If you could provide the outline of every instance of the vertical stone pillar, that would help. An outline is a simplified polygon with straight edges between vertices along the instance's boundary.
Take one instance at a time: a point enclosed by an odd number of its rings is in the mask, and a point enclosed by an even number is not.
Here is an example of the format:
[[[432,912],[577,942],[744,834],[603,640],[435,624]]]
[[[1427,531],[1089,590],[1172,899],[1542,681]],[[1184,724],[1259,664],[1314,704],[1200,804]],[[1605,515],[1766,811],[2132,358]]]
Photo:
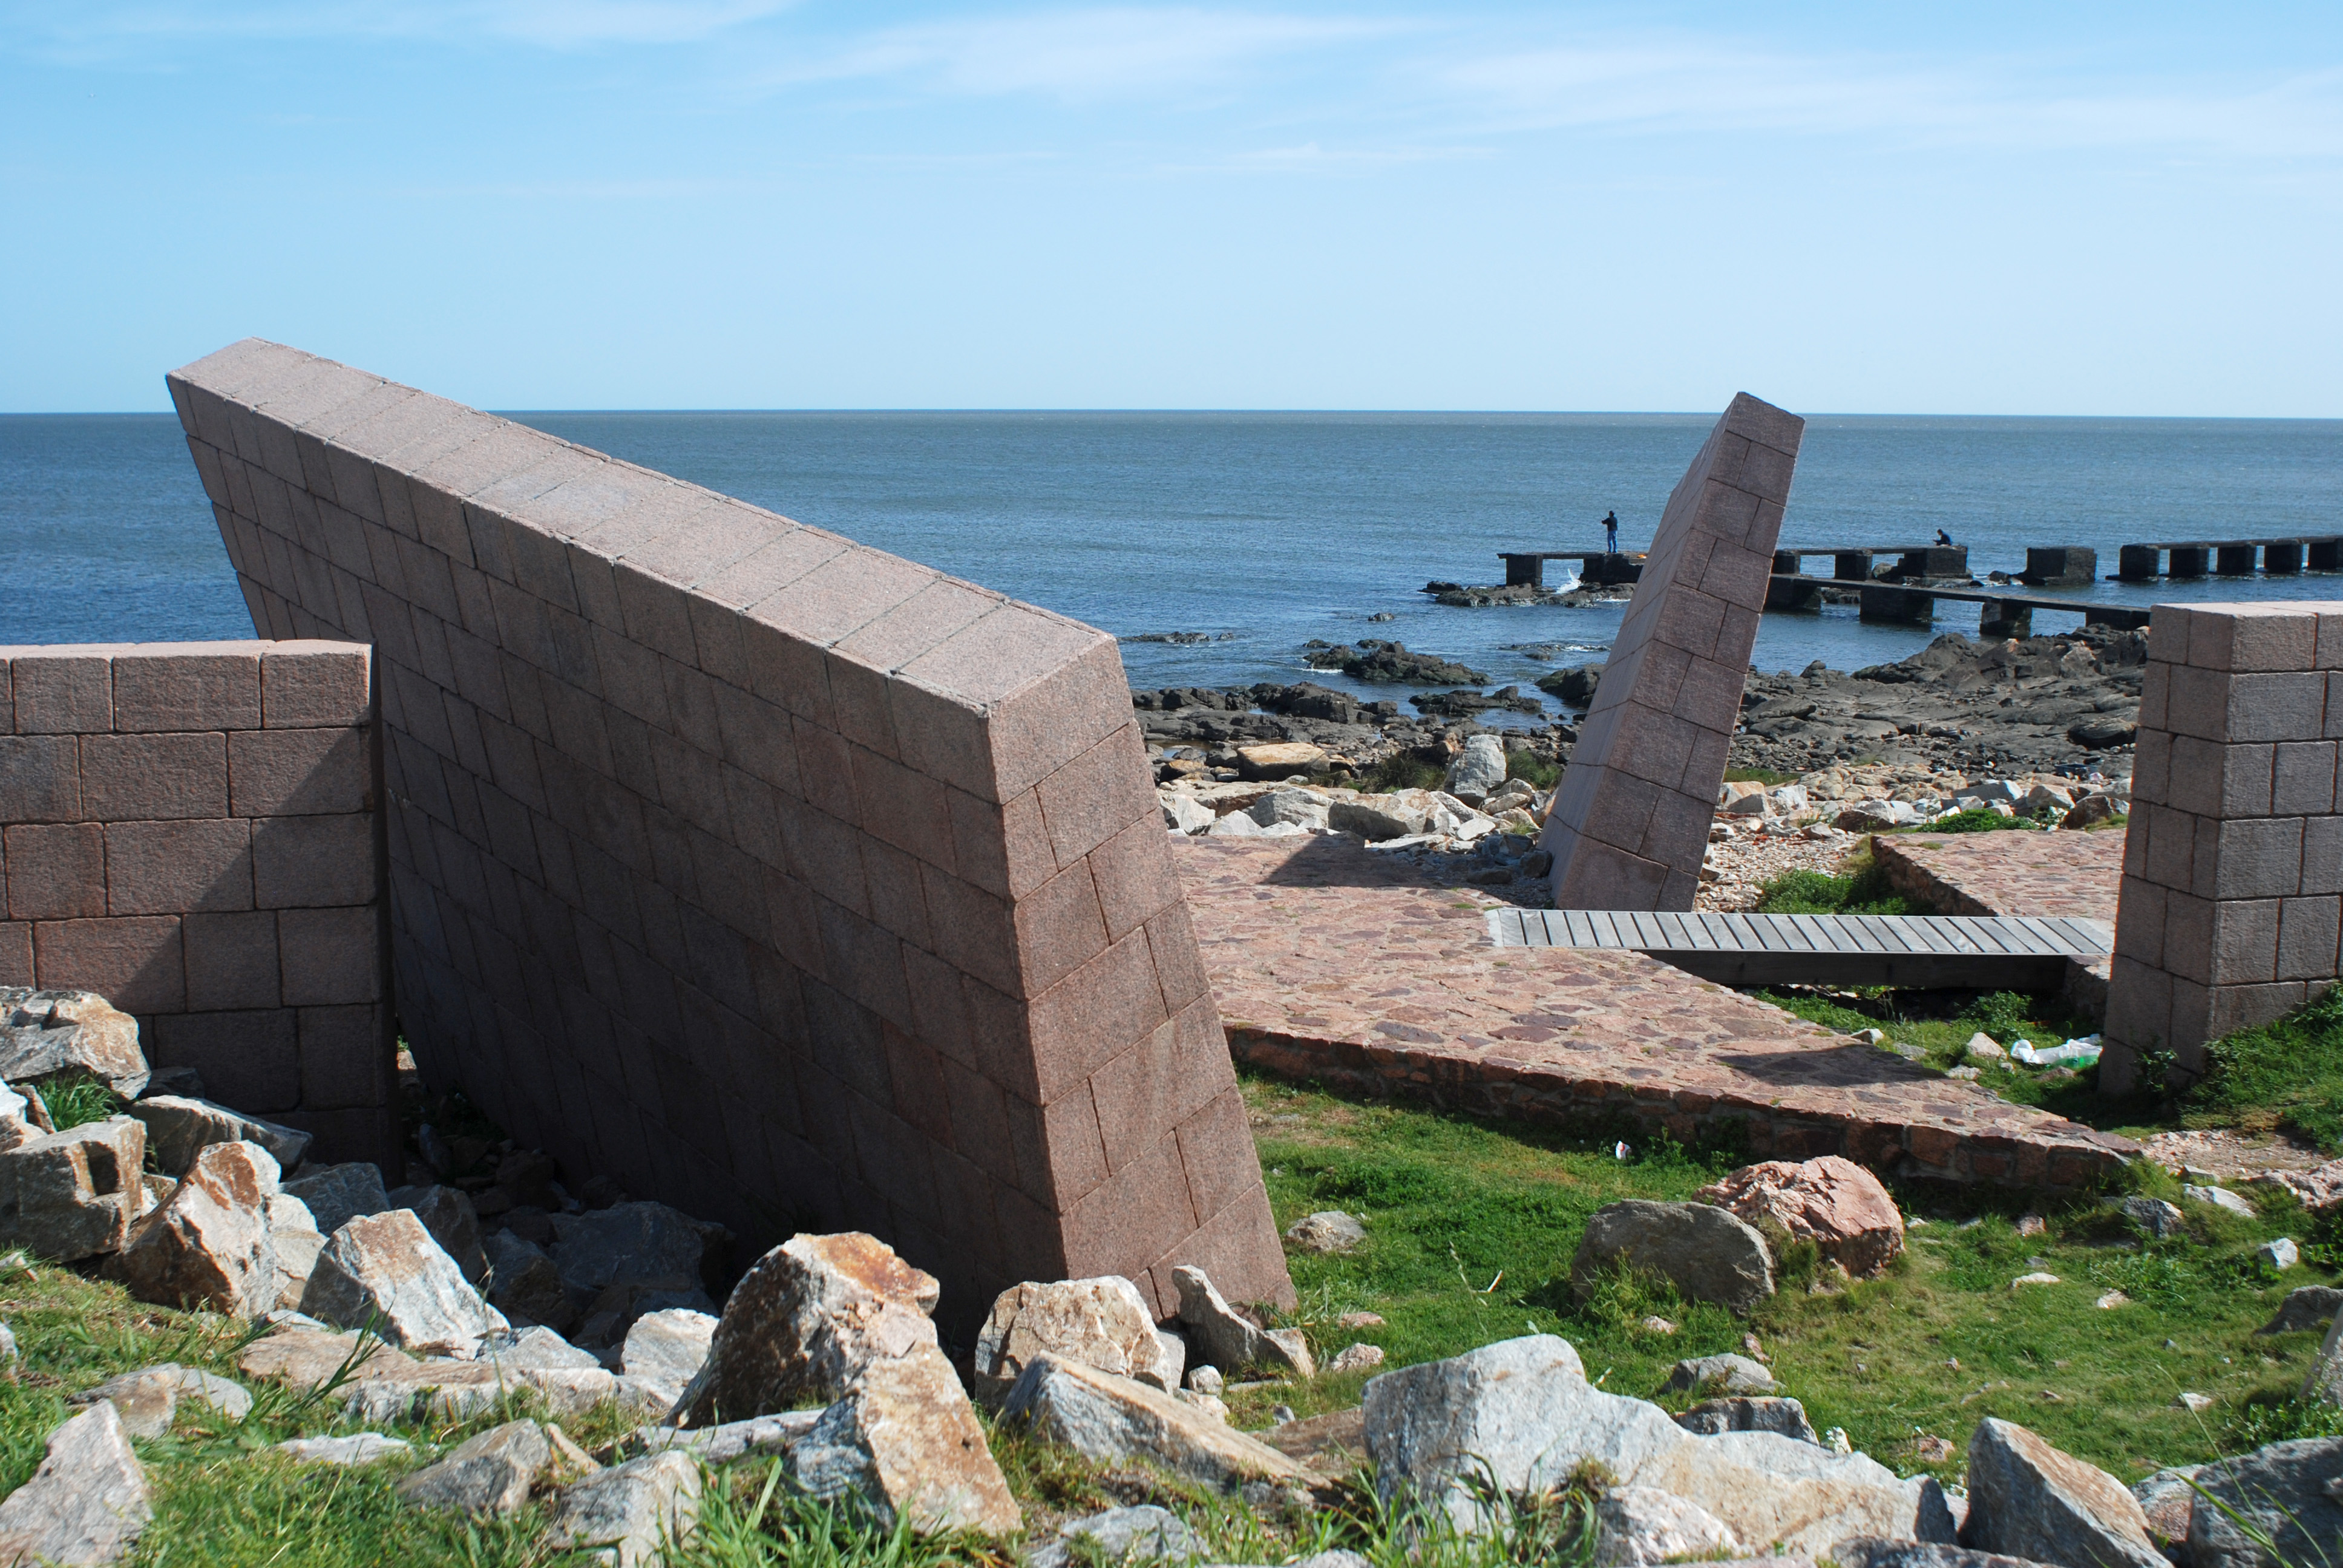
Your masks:
[[[2343,921],[2343,818],[2337,814],[2338,736],[2343,736],[2343,601],[2157,606],[2151,623],[2102,1065],[2103,1091],[2128,1091],[2143,1054],[2170,1052],[2172,1072],[2184,1081],[2204,1073],[2207,1040],[2274,1019],[2325,990],[2338,976],[2338,924]]]
[[[1736,396],[1669,499],[1541,839],[1554,858],[1552,875],[1556,908],[1690,910],[1745,678],[1803,430],[1803,419],[1745,394]]]

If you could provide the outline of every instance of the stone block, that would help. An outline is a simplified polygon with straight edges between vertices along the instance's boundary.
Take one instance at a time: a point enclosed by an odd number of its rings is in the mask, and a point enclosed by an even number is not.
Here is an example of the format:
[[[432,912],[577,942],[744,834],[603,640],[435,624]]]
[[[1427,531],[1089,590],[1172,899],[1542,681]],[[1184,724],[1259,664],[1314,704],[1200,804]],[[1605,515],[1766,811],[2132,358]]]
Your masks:
[[[2281,900],[2274,899],[2226,899],[2211,904],[2213,926],[2211,983],[2219,986],[2269,983],[2278,980],[2278,942]]]
[[[380,997],[378,913],[371,906],[348,909],[287,909],[277,912],[284,1005],[299,1007],[373,1002]]]
[[[109,914],[118,915],[175,914],[187,911],[247,910],[254,907],[249,823],[239,819],[206,820],[110,822],[106,829]]]
[[[2229,678],[2227,698],[2227,717],[2221,739],[2232,742],[2270,742],[2315,740],[2325,733],[2325,697],[2328,678],[2321,672],[2241,674]]]
[[[2343,938],[2343,900],[2329,896],[2282,900],[2278,935],[2276,980],[2331,980],[2338,972],[2338,938]]]
[[[102,916],[107,912],[103,828],[96,824],[12,825],[5,829],[8,915],[15,920],[50,920]]]
[[[366,732],[356,729],[271,729],[236,733],[226,738],[228,813],[245,817],[280,817],[365,811],[371,806],[371,762]]]
[[[2332,814],[2336,803],[2337,743],[2329,741],[2278,744],[2275,749],[2270,810],[2275,814],[2309,816]]]
[[[10,823],[76,821],[84,817],[77,741],[72,735],[0,735],[0,820]]]
[[[259,681],[260,644],[147,644],[123,648],[113,654],[113,729],[126,733],[177,731],[194,728],[223,730],[256,729],[261,721]]]
[[[260,910],[227,913],[190,913],[184,918],[182,929],[187,980],[187,1008],[193,1011],[275,1008],[280,1001],[278,940],[275,913]]]
[[[2312,605],[2251,605],[2227,604],[2189,606],[2189,640],[2187,664],[2222,672],[2301,671],[2315,668],[2319,609]]]
[[[359,905],[375,900],[380,890],[375,823],[371,814],[265,818],[251,825],[255,902],[263,909]]]
[[[217,732],[123,734],[92,734],[80,740],[84,814],[92,820],[108,822],[224,818],[229,814],[226,736]]]
[[[2202,819],[2198,820],[2193,864],[2192,889],[2199,897],[2219,900],[2262,899],[2297,894],[2301,883],[2303,822],[2298,817],[2234,819]]]
[[[15,650],[9,658],[15,733],[20,736],[103,733],[114,729],[112,662],[108,649]]]
[[[297,1109],[301,1093],[296,1012],[279,1007],[248,1011],[173,1012],[155,1018],[150,1051],[156,1067],[191,1067],[201,1075],[207,1097],[240,1111],[272,1116]]]
[[[73,920],[35,922],[33,927],[35,967],[38,984],[45,989],[90,990],[105,996],[122,1010],[142,1016],[176,1011],[185,1006],[184,962],[179,917],[176,916]]]

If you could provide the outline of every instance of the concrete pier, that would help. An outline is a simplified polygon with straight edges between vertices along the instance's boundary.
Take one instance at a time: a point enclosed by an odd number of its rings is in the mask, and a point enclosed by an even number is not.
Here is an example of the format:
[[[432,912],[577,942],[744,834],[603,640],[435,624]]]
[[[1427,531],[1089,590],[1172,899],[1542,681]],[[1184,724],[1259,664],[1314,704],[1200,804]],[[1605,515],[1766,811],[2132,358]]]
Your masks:
[[[2025,570],[2019,575],[2020,580],[2032,587],[2089,587],[2097,579],[2097,556],[2094,548],[2076,546],[2028,547]]]

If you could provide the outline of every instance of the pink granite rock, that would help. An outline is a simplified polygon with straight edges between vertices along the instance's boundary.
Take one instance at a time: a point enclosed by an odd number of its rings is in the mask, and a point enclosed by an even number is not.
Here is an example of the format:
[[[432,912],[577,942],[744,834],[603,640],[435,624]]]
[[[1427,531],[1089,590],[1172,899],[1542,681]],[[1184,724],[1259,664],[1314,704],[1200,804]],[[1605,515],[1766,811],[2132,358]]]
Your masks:
[[[1696,1200],[1725,1208],[1753,1225],[1772,1221],[1794,1238],[1812,1239],[1825,1254],[1858,1277],[1876,1274],[1904,1250],[1904,1223],[1895,1202],[1875,1175],[1843,1157],[1827,1155],[1801,1162],[1771,1161],[1743,1168],[1695,1193]]]

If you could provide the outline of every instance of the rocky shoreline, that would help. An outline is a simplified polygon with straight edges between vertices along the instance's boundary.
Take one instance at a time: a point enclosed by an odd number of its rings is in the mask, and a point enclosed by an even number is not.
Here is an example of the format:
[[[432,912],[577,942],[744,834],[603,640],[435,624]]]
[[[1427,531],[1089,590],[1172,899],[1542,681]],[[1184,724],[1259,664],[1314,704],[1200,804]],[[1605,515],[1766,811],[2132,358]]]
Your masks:
[[[1902,661],[1841,672],[1815,663],[1801,673],[1751,671],[1728,766],[1795,776],[1841,766],[1875,764],[1964,775],[2128,776],[2147,647],[2144,632],[2092,627],[2054,635],[1983,643],[1948,632]],[[1526,751],[1544,762],[1565,762],[1599,678],[1600,664],[1558,668],[1537,682],[1567,709],[1560,718],[1513,686],[1484,692],[1485,674],[1392,643],[1363,642],[1355,646],[1315,645],[1302,650],[1311,664],[1378,684],[1449,689],[1370,701],[1313,682],[1262,683],[1242,689],[1168,688],[1131,693],[1152,761],[1232,779],[1242,778],[1237,747],[1302,741],[1327,753],[1321,772],[1332,779],[1365,772],[1397,753],[1444,767],[1473,733],[1496,733],[1508,752]],[[1520,715],[1516,723],[1483,724],[1491,711]]]

